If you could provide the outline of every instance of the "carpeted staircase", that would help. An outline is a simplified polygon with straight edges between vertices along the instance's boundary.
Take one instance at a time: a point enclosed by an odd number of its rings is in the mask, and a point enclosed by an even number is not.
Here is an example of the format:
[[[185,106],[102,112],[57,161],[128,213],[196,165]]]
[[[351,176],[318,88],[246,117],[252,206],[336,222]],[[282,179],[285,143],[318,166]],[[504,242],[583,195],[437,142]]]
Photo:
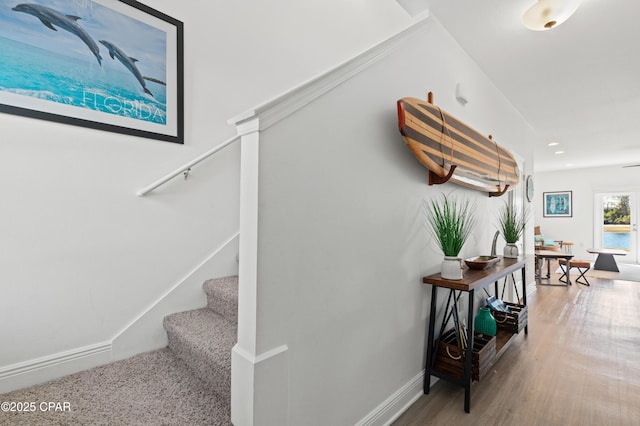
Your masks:
[[[208,302],[206,308],[168,315],[163,322],[168,335],[169,346],[159,350],[140,354],[133,357],[71,375],[51,382],[0,395],[0,401],[40,402],[45,401],[68,402],[72,410],[61,412],[36,410],[31,412],[0,412],[0,425],[155,425],[230,426],[230,384],[231,352],[237,335],[238,276],[207,280],[203,286]]]
[[[202,287],[207,295],[208,304],[206,308],[173,314],[168,316],[164,319],[164,327],[167,332],[170,349],[192,369],[196,375],[209,384],[216,394],[226,400],[230,401],[231,373],[231,351],[237,337],[237,312],[238,306],[237,277],[228,277],[217,279],[207,280]]]

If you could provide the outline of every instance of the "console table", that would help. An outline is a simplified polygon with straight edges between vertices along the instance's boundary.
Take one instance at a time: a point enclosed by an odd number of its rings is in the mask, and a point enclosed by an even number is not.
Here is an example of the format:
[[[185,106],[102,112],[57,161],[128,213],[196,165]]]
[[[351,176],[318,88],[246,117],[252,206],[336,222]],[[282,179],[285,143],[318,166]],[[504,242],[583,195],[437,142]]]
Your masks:
[[[464,387],[465,391],[464,409],[468,414],[470,410],[470,396],[472,377],[472,361],[474,342],[473,322],[475,313],[474,306],[475,290],[481,290],[493,282],[495,286],[495,295],[498,296],[499,280],[521,269],[522,279],[522,297],[521,302],[526,308],[526,264],[532,257],[520,257],[516,259],[503,258],[493,267],[483,270],[465,269],[462,280],[449,280],[441,278],[440,274],[434,274],[423,278],[423,283],[432,285],[430,311],[428,329],[428,338],[426,344],[426,355],[424,379],[424,393],[428,395],[430,388],[432,375]],[[466,294],[468,299],[467,326],[467,339],[462,345],[464,349],[463,377],[460,379],[448,373],[434,369],[436,359],[437,343],[435,332],[435,326],[437,310],[437,294],[439,288],[449,289],[449,301],[445,310],[441,331],[443,330],[448,320],[448,312],[453,295],[453,305],[450,309],[457,309],[457,301],[462,294]],[[496,339],[496,360],[501,356],[517,333],[510,333],[499,329]],[[528,328],[525,324],[524,329],[526,335],[528,332]]]

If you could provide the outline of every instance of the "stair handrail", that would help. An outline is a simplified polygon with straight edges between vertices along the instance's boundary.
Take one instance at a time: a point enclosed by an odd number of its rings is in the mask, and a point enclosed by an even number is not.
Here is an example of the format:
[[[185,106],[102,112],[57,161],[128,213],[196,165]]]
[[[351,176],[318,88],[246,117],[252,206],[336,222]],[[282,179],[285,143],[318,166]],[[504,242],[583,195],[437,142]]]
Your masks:
[[[191,168],[216,153],[230,145],[237,140],[241,138],[242,134],[236,134],[236,135],[227,139],[220,144],[200,155],[177,169],[170,173],[169,173],[146,187],[138,191],[137,195],[141,197],[146,195],[180,174],[188,174]]]

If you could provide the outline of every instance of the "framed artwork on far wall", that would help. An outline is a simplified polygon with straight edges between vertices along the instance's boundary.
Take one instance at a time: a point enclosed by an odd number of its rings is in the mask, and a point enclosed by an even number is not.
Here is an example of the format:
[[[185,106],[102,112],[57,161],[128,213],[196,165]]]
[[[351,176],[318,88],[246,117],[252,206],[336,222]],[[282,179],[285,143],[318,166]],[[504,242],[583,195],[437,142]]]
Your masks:
[[[559,191],[555,192],[543,192],[543,217],[572,217],[572,191]]]

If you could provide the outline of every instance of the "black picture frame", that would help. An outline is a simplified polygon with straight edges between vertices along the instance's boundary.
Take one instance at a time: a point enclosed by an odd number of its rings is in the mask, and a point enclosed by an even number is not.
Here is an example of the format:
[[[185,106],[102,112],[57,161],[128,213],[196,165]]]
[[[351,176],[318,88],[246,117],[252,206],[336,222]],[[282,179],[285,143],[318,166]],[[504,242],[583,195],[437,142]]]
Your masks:
[[[558,191],[554,192],[543,192],[543,217],[572,217],[572,191]]]
[[[39,0],[38,4],[21,3],[15,0],[0,0],[0,50],[4,51],[0,63],[0,112],[49,121],[182,144],[184,140],[184,30],[182,22],[134,0]]]

